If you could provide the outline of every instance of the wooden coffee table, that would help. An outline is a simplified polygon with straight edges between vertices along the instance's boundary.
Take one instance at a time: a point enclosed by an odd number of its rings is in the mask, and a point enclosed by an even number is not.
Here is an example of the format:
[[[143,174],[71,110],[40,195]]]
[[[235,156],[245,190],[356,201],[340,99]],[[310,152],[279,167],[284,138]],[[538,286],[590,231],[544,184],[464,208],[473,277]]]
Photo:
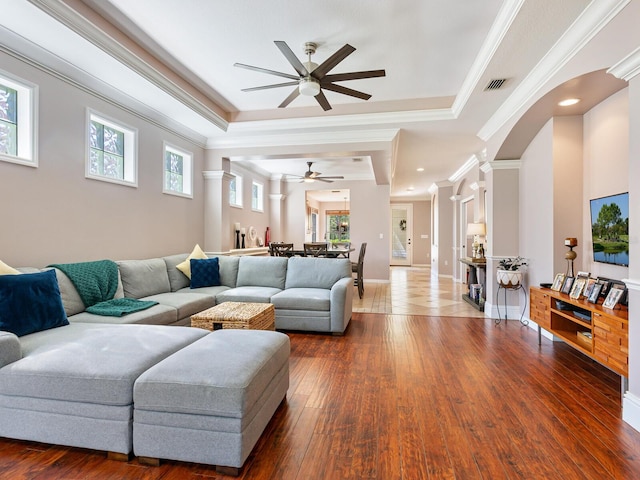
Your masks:
[[[275,330],[275,309],[273,304],[265,303],[225,302],[191,316],[191,326],[208,330],[227,329],[250,329]]]

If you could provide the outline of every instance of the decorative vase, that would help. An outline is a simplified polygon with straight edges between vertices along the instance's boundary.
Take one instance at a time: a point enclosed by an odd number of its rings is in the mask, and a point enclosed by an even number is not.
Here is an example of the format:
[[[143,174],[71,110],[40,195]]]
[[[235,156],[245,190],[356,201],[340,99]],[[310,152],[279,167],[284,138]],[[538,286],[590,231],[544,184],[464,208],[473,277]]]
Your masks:
[[[496,270],[497,279],[498,283],[505,288],[518,288],[522,282],[522,277],[524,272],[519,270]]]

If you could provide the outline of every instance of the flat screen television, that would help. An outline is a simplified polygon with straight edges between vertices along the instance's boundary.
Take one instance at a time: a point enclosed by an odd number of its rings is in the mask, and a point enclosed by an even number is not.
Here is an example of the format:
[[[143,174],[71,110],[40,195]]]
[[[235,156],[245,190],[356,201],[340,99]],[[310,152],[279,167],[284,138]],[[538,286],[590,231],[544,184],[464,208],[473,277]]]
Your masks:
[[[629,197],[628,192],[590,200],[591,224],[593,248],[593,261],[598,262],[624,266],[629,266]]]

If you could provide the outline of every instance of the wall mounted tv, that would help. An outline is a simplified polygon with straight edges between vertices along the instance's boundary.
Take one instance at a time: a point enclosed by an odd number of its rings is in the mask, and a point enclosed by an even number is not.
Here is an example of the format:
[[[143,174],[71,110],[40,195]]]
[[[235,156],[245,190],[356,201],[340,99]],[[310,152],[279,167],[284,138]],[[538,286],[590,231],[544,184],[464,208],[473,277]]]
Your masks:
[[[629,196],[627,192],[615,195],[590,200],[590,204],[593,250],[593,261],[624,266],[629,266]]]

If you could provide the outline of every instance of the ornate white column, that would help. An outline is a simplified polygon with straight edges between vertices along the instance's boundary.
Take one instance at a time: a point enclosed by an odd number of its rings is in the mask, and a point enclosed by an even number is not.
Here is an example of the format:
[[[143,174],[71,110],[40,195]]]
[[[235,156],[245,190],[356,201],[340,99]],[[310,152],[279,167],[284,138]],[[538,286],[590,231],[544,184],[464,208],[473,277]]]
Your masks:
[[[203,250],[210,252],[222,252],[233,248],[233,228],[229,220],[229,188],[230,182],[233,177],[230,173],[223,170],[216,171],[202,171],[205,181],[204,196],[204,237],[205,235]]]

